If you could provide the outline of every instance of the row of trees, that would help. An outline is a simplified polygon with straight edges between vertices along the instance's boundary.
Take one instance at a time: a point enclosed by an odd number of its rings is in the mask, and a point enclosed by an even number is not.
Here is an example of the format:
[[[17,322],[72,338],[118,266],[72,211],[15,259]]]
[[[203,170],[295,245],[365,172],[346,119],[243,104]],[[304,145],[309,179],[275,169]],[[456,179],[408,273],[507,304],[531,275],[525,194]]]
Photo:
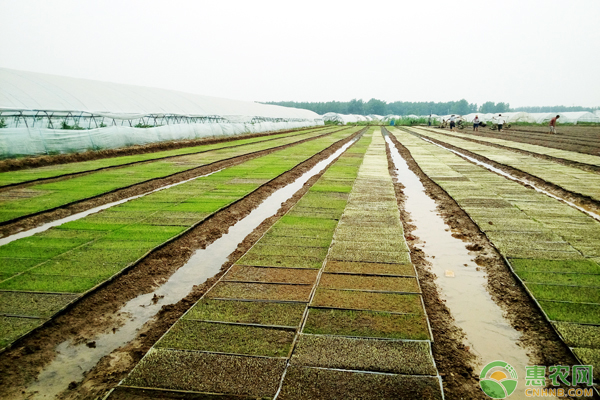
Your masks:
[[[393,114],[396,115],[422,115],[435,114],[439,115],[454,114],[458,114],[462,115],[474,112],[490,113],[510,111],[510,107],[508,103],[501,103],[487,102],[478,107],[477,104],[469,103],[464,99],[458,101],[444,102],[404,102],[400,101],[387,103],[387,102],[373,98],[366,102],[360,99],[353,99],[348,102],[330,101],[332,102],[296,102],[292,101],[270,102],[264,104],[270,104],[311,110],[321,115],[330,112],[345,114],[370,115],[368,114],[385,115]]]
[[[373,98],[366,102],[360,99],[354,99],[348,102],[333,101],[329,102],[296,102],[292,101],[272,102],[264,103],[311,110],[321,115],[330,112],[345,114],[370,115],[368,114],[385,115],[391,114],[398,115],[424,115],[435,114],[439,115],[454,114],[464,115],[475,112],[488,113],[499,113],[512,111],[541,112],[592,111],[599,109],[575,106],[571,107],[562,106],[528,107],[519,107],[511,109],[509,103],[500,102],[496,103],[489,101],[480,105],[469,103],[465,99],[451,102],[387,102]]]

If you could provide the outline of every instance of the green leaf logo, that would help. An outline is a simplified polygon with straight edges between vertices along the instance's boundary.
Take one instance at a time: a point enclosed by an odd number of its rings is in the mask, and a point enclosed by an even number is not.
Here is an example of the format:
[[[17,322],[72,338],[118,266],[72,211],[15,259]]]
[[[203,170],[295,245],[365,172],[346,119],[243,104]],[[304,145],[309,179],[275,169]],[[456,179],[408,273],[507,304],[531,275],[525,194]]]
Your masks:
[[[503,399],[509,397],[516,389],[518,376],[515,369],[509,364],[500,360],[499,360],[488,363],[482,370],[480,376],[480,386],[485,394],[494,399]]]

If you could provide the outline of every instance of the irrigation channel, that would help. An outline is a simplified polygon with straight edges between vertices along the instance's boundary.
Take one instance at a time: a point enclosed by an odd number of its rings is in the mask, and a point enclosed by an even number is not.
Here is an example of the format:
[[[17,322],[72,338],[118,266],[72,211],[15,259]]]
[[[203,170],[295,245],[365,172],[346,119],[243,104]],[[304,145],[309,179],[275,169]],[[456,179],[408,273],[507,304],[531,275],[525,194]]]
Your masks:
[[[231,227],[227,233],[205,248],[197,250],[185,265],[180,268],[163,284],[150,293],[143,294],[131,300],[116,313],[127,317],[126,322],[111,332],[99,335],[93,339],[95,346],[90,348],[86,343],[74,344],[68,340],[56,346],[57,357],[43,369],[38,378],[27,390],[29,399],[50,399],[68,388],[70,383],[82,381],[85,373],[96,365],[101,358],[134,339],[139,329],[148,321],[155,316],[163,306],[176,303],[186,296],[194,285],[199,285],[216,274],[241,242],[265,220],[276,214],[280,206],[300,190],[309,179],[323,171],[352,145],[356,139],[346,144],[324,160],[319,162],[307,172],[291,183],[273,193],[248,215]]]
[[[517,344],[521,334],[513,328],[503,315],[503,311],[494,301],[486,289],[487,279],[485,272],[478,267],[462,240],[452,236],[452,230],[438,214],[436,202],[428,196],[419,178],[412,172],[387,134],[386,138],[396,170],[397,178],[404,186],[403,191],[406,196],[404,209],[411,215],[412,223],[417,226],[413,232],[422,242],[422,249],[426,255],[437,278],[436,283],[456,323],[466,334],[466,343],[478,357],[478,364],[475,370],[479,372],[485,364],[497,360],[504,360],[515,367],[519,376],[525,377],[525,366],[531,364],[526,350]],[[524,398],[525,380],[520,380],[516,392],[511,398]]]

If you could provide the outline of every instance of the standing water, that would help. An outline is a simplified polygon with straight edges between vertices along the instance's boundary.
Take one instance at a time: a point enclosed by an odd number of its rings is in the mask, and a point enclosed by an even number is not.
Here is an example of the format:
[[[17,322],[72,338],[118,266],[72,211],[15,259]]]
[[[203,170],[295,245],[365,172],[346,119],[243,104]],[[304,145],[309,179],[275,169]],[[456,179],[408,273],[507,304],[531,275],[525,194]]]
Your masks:
[[[201,284],[219,272],[220,268],[228,259],[229,255],[235,251],[238,245],[266,219],[276,214],[282,204],[292,197],[309,179],[322,171],[354,143],[356,139],[345,145],[326,159],[318,163],[295,181],[273,193],[248,215],[229,228],[227,233],[205,248],[197,250],[185,265],[181,267],[161,286],[151,293],[141,295],[131,300],[118,311],[116,315],[127,315],[127,319],[123,325],[108,333],[101,334],[94,338],[96,348],[91,348],[85,344],[73,344],[70,339],[57,346],[55,359],[43,369],[35,382],[28,387],[28,399],[51,399],[67,388],[72,381],[79,382],[84,378],[86,372],[93,368],[101,358],[133,340],[141,327],[158,313],[163,306],[176,303],[185,297],[192,290],[193,286]]]
[[[520,335],[503,316],[502,310],[493,300],[485,288],[487,279],[484,272],[480,271],[462,241],[452,236],[451,229],[437,212],[435,201],[428,196],[419,178],[409,168],[390,138],[386,136],[398,179],[405,187],[404,192],[406,196],[405,209],[409,213],[416,228],[414,234],[423,241],[421,247],[432,265],[431,270],[437,277],[436,284],[456,323],[466,334],[466,344],[478,358],[478,364],[475,369],[478,373],[484,365],[496,360],[502,360],[512,365],[516,370],[519,378],[517,388],[510,398],[515,399],[525,398],[525,366],[531,364],[525,350],[517,344]]]

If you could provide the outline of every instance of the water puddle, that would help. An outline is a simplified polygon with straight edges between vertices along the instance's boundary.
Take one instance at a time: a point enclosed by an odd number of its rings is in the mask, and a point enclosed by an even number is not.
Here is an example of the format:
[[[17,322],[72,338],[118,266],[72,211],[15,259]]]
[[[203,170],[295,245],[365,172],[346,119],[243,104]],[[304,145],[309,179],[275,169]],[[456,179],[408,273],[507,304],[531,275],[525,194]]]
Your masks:
[[[229,228],[227,233],[205,248],[197,250],[185,265],[181,267],[162,285],[153,292],[141,295],[131,300],[116,313],[126,315],[127,319],[124,324],[113,331],[99,335],[93,339],[96,347],[90,348],[85,343],[75,345],[69,340],[58,345],[56,349],[57,354],[55,359],[43,369],[35,382],[27,388],[31,399],[51,399],[67,388],[72,381],[79,382],[83,380],[85,373],[94,367],[102,357],[133,340],[142,326],[157,314],[163,306],[176,303],[185,297],[192,290],[193,286],[201,284],[216,274],[241,242],[250,234],[266,219],[276,214],[282,204],[292,197],[309,179],[322,171],[356,141],[355,138],[326,159],[318,163],[296,180],[273,193],[248,215]]]
[[[474,368],[479,373],[482,367],[491,361],[502,360],[510,364],[515,368],[520,379],[517,389],[510,398],[514,399],[525,398],[525,366],[532,365],[524,349],[517,345],[520,335],[503,316],[502,310],[492,299],[486,288],[487,279],[485,273],[478,269],[463,241],[452,236],[452,230],[437,213],[435,201],[428,196],[420,180],[410,169],[388,136],[386,136],[396,170],[397,178],[405,187],[404,192],[406,196],[405,206],[417,228],[413,233],[424,242],[419,246],[427,256],[428,261],[432,263],[431,270],[437,276],[436,283],[456,323],[466,334],[465,343],[478,358],[478,365]]]
[[[500,169],[462,153],[462,152],[449,148],[434,142],[427,138],[421,136],[417,136],[421,139],[427,142],[449,151],[469,161],[514,181],[530,186],[535,190],[548,196],[565,203],[574,208],[586,214],[599,221],[600,221],[600,215],[584,208],[562,197],[556,195],[540,187],[535,183],[528,180],[516,177]]]
[[[27,237],[32,236],[37,233],[43,232],[53,227],[61,225],[65,223],[80,219],[92,214],[127,202],[150,194],[177,186],[199,178],[206,177],[222,170],[218,170],[207,174],[198,176],[179,182],[154,189],[145,193],[102,205],[73,215],[41,225],[38,227],[14,234],[0,239],[0,246],[4,245],[16,240]]]

